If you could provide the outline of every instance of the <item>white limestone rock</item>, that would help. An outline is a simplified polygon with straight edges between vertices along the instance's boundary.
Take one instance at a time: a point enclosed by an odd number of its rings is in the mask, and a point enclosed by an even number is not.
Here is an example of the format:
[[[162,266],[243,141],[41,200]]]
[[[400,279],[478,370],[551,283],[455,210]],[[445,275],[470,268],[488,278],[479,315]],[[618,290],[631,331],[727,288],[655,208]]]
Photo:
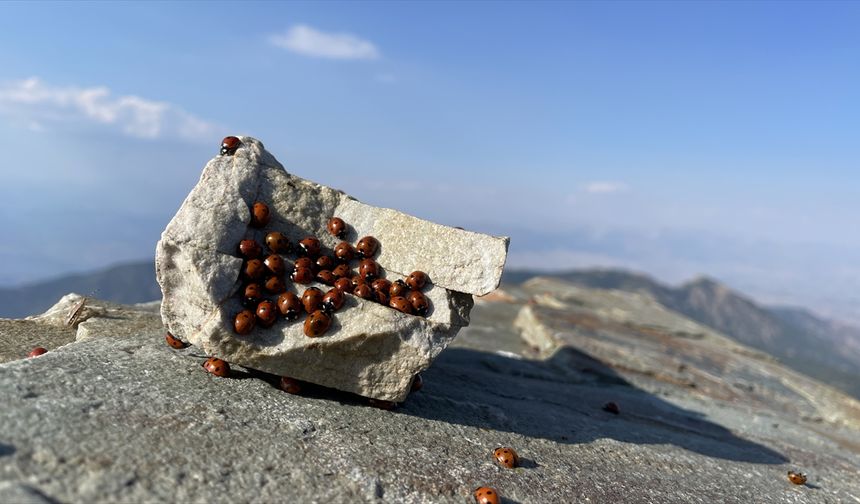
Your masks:
[[[254,369],[304,380],[377,399],[400,401],[407,396],[413,376],[426,368],[468,322],[474,295],[486,294],[498,286],[507,253],[508,239],[442,226],[392,210],[365,205],[342,192],[288,174],[258,140],[241,136],[242,145],[234,155],[218,156],[207,164],[199,181],[162,234],[156,250],[156,274],[163,293],[162,318],[170,333],[201,348],[208,354]],[[432,283],[423,290],[433,306],[426,318],[404,314],[384,306],[349,295],[343,307],[334,314],[332,326],[321,338],[308,338],[303,334],[302,321],[288,322],[280,320],[270,329],[257,327],[249,336],[239,336],[233,330],[233,318],[241,308],[238,292],[242,285],[240,273],[243,263],[235,249],[242,239],[251,238],[262,244],[269,231],[281,231],[294,244],[306,236],[316,236],[329,252],[340,240],[327,233],[326,224],[333,215],[343,218],[350,229],[345,239],[354,245],[361,236],[372,235],[382,243],[376,259],[389,279],[403,278],[416,269],[427,273]],[[270,207],[271,221],[264,229],[250,228],[250,206],[258,200]],[[307,286],[291,284],[287,277],[288,288],[300,295]],[[313,284],[325,291],[328,286]]]

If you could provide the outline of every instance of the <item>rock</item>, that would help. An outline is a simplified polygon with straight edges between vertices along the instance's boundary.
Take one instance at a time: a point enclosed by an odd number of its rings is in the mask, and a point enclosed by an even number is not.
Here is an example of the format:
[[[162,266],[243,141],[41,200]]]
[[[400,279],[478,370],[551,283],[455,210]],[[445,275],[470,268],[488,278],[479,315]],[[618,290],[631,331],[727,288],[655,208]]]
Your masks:
[[[514,301],[477,303],[470,324],[423,375],[425,386],[392,412],[371,408],[355,396],[310,388],[305,395],[291,395],[276,389],[277,380],[236,369],[233,378],[217,378],[201,371],[204,354],[194,347],[176,351],[151,334],[162,328],[157,319],[138,336],[122,329],[125,320],[147,320],[142,307],[113,307],[109,314],[94,313],[87,321],[117,320],[118,334],[68,344],[41,357],[0,364],[0,502],[317,502],[465,504],[477,486],[494,486],[510,503],[583,502],[764,502],[801,504],[854,502],[860,494],[860,429],[843,420],[856,402],[838,393],[820,395],[823,386],[799,378],[772,360],[760,361],[743,352],[712,353],[717,366],[694,353],[687,359],[688,344],[709,346],[709,336],[690,339],[673,330],[688,325],[647,302],[623,305],[628,318],[612,320],[611,304],[619,298],[609,291],[585,290],[575,296],[557,284],[558,308],[531,303],[536,322],[565,335],[548,355],[534,354],[512,323],[534,296],[552,297],[552,288],[546,283],[508,292]],[[658,343],[666,357],[688,367],[689,384],[661,378],[668,361],[655,358]],[[522,458],[521,467],[510,471],[493,463],[492,450],[499,446],[512,446]],[[661,319],[669,335],[643,334],[630,310],[649,320]],[[796,487],[785,478],[789,469],[809,474],[808,485]],[[620,405],[619,416],[601,410],[608,400]],[[587,314],[611,328],[579,324]],[[736,381],[744,387],[728,398],[722,393]],[[843,412],[832,418],[822,413],[828,410]],[[627,363],[641,359],[632,370]]]
[[[201,348],[205,353],[251,368],[287,376],[378,399],[401,402],[406,396],[414,375],[427,368],[463,326],[468,324],[473,295],[487,294],[498,285],[506,256],[508,239],[438,225],[388,209],[372,207],[355,200],[344,193],[291,175],[253,138],[241,137],[242,145],[233,156],[218,156],[207,164],[200,179],[161,236],[156,252],[156,273],[164,295],[161,311],[165,324],[174,335]],[[377,260],[390,279],[404,277],[416,269],[427,273],[433,284],[424,291],[433,308],[426,318],[403,314],[389,308],[351,296],[336,314],[331,328],[323,337],[311,339],[303,335],[301,322],[279,323],[270,329],[257,328],[248,336],[237,336],[232,329],[234,316],[241,308],[236,293],[241,286],[239,275],[243,262],[235,250],[241,239],[252,238],[263,244],[266,232],[280,230],[294,244],[306,236],[317,236],[325,249],[333,249],[339,240],[326,233],[327,220],[334,215],[343,218],[350,228],[345,240],[355,243],[361,236],[372,235],[382,243]],[[260,200],[271,208],[271,220],[264,230],[250,228],[250,206]]]

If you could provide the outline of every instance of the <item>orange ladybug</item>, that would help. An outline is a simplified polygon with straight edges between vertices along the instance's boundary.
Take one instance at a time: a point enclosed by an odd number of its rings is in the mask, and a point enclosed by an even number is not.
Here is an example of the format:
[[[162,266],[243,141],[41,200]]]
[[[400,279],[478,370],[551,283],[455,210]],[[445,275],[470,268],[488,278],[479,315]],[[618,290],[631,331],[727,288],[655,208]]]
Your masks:
[[[352,260],[355,255],[355,249],[352,245],[347,242],[341,242],[335,247],[334,252],[335,256],[338,260],[346,262]]]
[[[262,252],[262,248],[255,240],[251,239],[246,239],[240,241],[238,248],[239,252],[241,256],[247,259],[252,259],[256,258],[260,256]]]
[[[516,467],[519,463],[518,455],[514,449],[507,447],[498,447],[493,451],[493,455],[496,461],[500,466],[511,469]]]
[[[263,300],[258,305],[256,309],[256,317],[260,325],[267,328],[272,326],[276,322],[278,311],[275,304],[269,300]]]
[[[422,289],[428,280],[426,273],[419,271],[414,271],[407,277],[405,282],[411,289],[416,290]]]
[[[253,311],[246,309],[237,314],[234,321],[234,328],[236,333],[242,335],[246,335],[250,333],[255,326],[256,319],[255,314]]]
[[[320,254],[321,246],[320,241],[315,237],[311,236],[303,239],[299,242],[299,246],[304,254],[309,257],[316,257]]]
[[[266,226],[270,220],[270,213],[268,205],[262,202],[255,202],[252,207],[251,212],[251,219],[250,226],[256,228],[261,228]]]
[[[228,363],[220,359],[213,357],[211,357],[205,361],[202,366],[207,372],[219,377],[228,377],[230,373],[230,368]]]
[[[803,485],[807,483],[807,478],[805,474],[798,472],[788,471],[787,476],[790,482],[796,485]]]
[[[289,377],[283,376],[280,381],[280,389],[287,393],[294,394],[299,394],[301,391],[301,385],[299,381]]]
[[[338,217],[334,217],[329,220],[327,225],[327,229],[330,234],[338,238],[343,239],[346,233],[347,227],[345,221]]]
[[[302,304],[297,295],[291,292],[285,292],[279,296],[277,303],[280,313],[288,320],[295,320],[303,309]]]
[[[315,287],[309,287],[302,293],[301,300],[306,312],[310,314],[319,309],[322,303],[324,295],[320,289]]]
[[[281,254],[288,253],[291,247],[289,241],[286,236],[279,232],[271,232],[266,235],[265,240],[266,245],[268,246],[272,253]]]
[[[316,310],[308,316],[304,323],[304,334],[309,337],[318,337],[323,335],[329,328],[331,324],[331,317],[322,310]]]
[[[374,256],[378,249],[379,245],[379,241],[375,237],[371,236],[365,236],[358,241],[355,248],[358,253],[360,257],[366,258],[370,258]]]
[[[344,302],[344,295],[342,291],[336,288],[332,288],[322,297],[322,306],[323,310],[329,313],[333,312],[341,308]]]
[[[189,345],[184,342],[173,336],[170,332],[166,332],[165,338],[167,345],[175,349],[181,349],[185,348]],[[33,350],[31,354],[37,350],[39,350],[39,348]]]
[[[478,487],[474,492],[474,496],[476,504],[500,504],[500,497],[497,491],[492,488],[488,487]]]

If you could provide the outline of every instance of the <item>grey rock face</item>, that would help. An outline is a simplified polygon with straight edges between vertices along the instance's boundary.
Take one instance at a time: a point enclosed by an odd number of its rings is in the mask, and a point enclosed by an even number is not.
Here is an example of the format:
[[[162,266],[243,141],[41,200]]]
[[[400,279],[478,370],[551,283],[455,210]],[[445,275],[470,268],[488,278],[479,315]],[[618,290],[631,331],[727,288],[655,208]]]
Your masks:
[[[242,137],[242,147],[232,156],[218,156],[207,164],[199,181],[163,233],[156,250],[156,274],[163,293],[162,318],[172,334],[199,347],[208,354],[241,365],[379,399],[399,401],[405,397],[415,374],[426,368],[467,322],[472,304],[471,294],[484,294],[497,287],[506,257],[508,239],[436,225],[392,210],[368,206],[339,191],[290,175],[254,138]],[[376,259],[389,279],[401,278],[418,269],[427,273],[433,284],[424,291],[433,308],[426,318],[403,314],[392,309],[351,296],[333,318],[333,325],[323,337],[310,339],[303,334],[301,322],[279,322],[270,329],[256,328],[249,336],[238,336],[233,330],[233,317],[242,309],[236,293],[241,287],[240,272],[243,262],[235,250],[241,239],[253,239],[263,245],[266,232],[281,231],[294,244],[308,236],[317,236],[325,249],[333,249],[339,240],[326,232],[327,221],[337,215],[351,227],[346,240],[354,244],[361,236],[374,235],[382,245]],[[272,219],[264,229],[250,229],[250,208],[256,200],[268,204]],[[307,286],[289,286],[299,295]]]

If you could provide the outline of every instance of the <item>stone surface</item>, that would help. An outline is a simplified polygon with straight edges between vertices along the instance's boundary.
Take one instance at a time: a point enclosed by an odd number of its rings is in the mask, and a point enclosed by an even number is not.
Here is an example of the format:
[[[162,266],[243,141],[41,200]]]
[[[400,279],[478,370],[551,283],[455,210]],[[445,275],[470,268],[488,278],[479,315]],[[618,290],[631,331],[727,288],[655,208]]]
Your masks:
[[[233,156],[218,156],[207,164],[199,181],[163,233],[156,252],[156,271],[163,293],[162,318],[173,335],[197,345],[208,354],[249,367],[379,399],[399,401],[405,397],[415,374],[425,369],[467,322],[473,294],[483,294],[497,287],[506,257],[508,239],[437,225],[393,210],[368,206],[339,191],[290,175],[256,139],[241,136],[242,146]],[[362,236],[372,235],[382,243],[377,259],[389,279],[401,278],[418,269],[427,272],[433,284],[423,291],[433,306],[426,318],[403,314],[389,308],[351,296],[333,318],[332,328],[321,338],[310,339],[303,335],[301,320],[293,323],[280,322],[270,329],[257,328],[248,336],[237,336],[232,329],[233,318],[241,308],[236,292],[241,288],[239,274],[242,263],[235,250],[240,240],[251,238],[262,244],[267,231],[281,231],[294,244],[306,236],[316,236],[329,251],[340,241],[326,232],[327,220],[334,215],[343,218],[350,228],[345,240],[354,243]],[[250,206],[257,200],[270,206],[271,220],[264,229],[249,228]],[[290,286],[299,296],[306,286]]]
[[[298,397],[275,389],[275,378],[236,368],[232,378],[215,378],[199,368],[206,355],[197,348],[171,350],[163,341],[161,324],[136,307],[116,308],[104,317],[95,312],[87,321],[115,320],[120,332],[68,344],[40,357],[0,364],[0,502],[299,502],[472,503],[471,491],[484,484],[497,488],[510,504],[559,502],[680,503],[852,503],[860,499],[860,430],[847,419],[857,403],[797,375],[736,345],[714,356],[716,364],[705,359],[719,334],[689,337],[689,321],[664,310],[645,299],[620,301],[612,291],[570,290],[564,285],[537,281],[478,301],[469,325],[424,375],[425,386],[392,412],[371,408],[356,396],[311,387]],[[528,306],[544,332],[564,334],[553,351],[535,353],[514,324]],[[506,471],[492,462],[492,450],[501,445],[514,447],[524,461],[522,468]],[[797,488],[785,479],[789,468],[809,474],[809,484]],[[138,335],[121,330],[125,320],[150,320]],[[620,404],[620,416],[604,412],[600,406],[611,400]],[[683,381],[663,370],[687,366]],[[660,360],[652,348],[659,343],[666,356]]]

